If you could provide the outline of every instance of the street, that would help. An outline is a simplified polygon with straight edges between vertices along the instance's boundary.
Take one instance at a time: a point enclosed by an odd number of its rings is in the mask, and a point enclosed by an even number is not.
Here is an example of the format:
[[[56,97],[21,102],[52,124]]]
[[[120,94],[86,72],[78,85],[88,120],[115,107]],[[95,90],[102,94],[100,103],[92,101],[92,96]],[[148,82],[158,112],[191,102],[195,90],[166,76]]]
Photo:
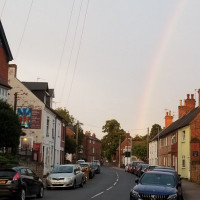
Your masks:
[[[101,169],[101,174],[96,174],[94,178],[89,180],[82,188],[77,187],[75,190],[71,189],[63,189],[45,190],[45,195],[44,199],[53,200],[59,199],[60,200],[68,199],[79,200],[87,200],[91,199],[98,200],[116,200],[129,199],[129,193],[131,189],[135,183],[134,182],[135,176],[129,173],[125,173],[124,170],[121,170],[110,167],[106,167],[102,166]]]

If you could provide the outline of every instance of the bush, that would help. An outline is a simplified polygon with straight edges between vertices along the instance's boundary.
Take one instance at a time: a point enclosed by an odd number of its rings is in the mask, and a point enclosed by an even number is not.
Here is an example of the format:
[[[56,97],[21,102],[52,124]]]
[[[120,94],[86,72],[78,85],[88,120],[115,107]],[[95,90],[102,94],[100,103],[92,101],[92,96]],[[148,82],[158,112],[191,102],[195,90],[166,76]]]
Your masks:
[[[19,164],[19,158],[15,155],[14,157],[12,154],[6,153],[1,153],[0,156],[0,167],[3,168],[10,168],[16,166],[20,165]]]

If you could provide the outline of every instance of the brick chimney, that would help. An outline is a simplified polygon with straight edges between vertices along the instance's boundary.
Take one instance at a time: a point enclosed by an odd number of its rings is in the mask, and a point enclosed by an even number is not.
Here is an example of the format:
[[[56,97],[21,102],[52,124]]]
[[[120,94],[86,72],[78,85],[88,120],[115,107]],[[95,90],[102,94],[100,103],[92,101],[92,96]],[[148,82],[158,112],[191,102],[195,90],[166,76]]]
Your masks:
[[[92,137],[96,138],[95,132],[94,134],[93,132]]]
[[[90,131],[87,131],[86,130],[85,135],[90,136],[91,136],[91,135]]]
[[[168,112],[170,113],[166,112],[165,121],[165,128],[166,128],[173,123],[173,116],[171,115],[171,111]]]
[[[178,112],[179,118],[180,118],[186,114],[190,111],[194,109],[195,108],[195,104],[196,102],[194,98],[194,94],[191,94],[191,98],[190,99],[190,94],[187,94],[187,99],[185,99],[184,104],[185,105],[182,105],[182,101],[180,101],[180,104],[178,108]]]
[[[199,99],[198,105],[200,108],[200,88],[198,91]]]

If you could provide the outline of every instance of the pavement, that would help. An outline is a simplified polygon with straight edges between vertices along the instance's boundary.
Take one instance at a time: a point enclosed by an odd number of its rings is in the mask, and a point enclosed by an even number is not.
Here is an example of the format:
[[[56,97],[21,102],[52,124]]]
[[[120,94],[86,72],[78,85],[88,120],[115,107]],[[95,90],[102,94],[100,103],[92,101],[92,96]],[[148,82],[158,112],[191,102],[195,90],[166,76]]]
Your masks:
[[[200,185],[197,184],[186,179],[182,179],[182,186],[183,200],[200,200]]]

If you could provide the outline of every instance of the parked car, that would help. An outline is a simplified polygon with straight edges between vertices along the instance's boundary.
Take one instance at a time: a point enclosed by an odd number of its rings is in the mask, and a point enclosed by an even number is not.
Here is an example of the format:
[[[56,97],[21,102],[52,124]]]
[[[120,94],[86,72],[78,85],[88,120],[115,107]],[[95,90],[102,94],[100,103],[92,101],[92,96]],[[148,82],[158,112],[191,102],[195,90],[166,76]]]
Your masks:
[[[92,179],[95,175],[95,170],[92,168],[91,163],[87,162],[83,163],[80,164],[82,168],[89,171],[89,178]]]
[[[77,160],[77,162],[75,163],[80,164],[85,162],[85,160],[84,160]]]
[[[96,174],[100,174],[100,165],[98,163],[94,162],[92,162],[91,165],[92,169],[94,169]]]
[[[47,177],[46,181],[46,185],[47,189],[58,188],[65,188],[69,187],[76,188],[76,186],[84,187],[83,186],[83,185],[85,181],[85,177],[84,173],[83,173],[80,165],[76,164],[67,164],[65,165],[59,165],[55,166]]]
[[[141,175],[145,172],[146,168],[150,165],[146,164],[142,164],[140,165],[139,165],[137,173],[138,178],[139,177],[141,177]]]
[[[181,186],[182,184],[182,179],[180,174],[178,174],[176,170],[172,168],[168,167],[157,167],[159,168],[154,168],[153,171],[157,171],[168,172],[174,174],[175,177],[180,184]]]
[[[93,162],[97,163],[100,167],[101,164],[99,160],[98,160],[93,160]]]
[[[157,199],[176,200],[180,200],[182,197],[182,191],[180,183],[176,180],[175,176],[171,173],[166,172],[150,171],[145,173],[144,173],[140,179],[136,179],[135,181],[138,185],[134,186],[130,193],[130,200],[153,199]]]
[[[131,173],[136,174],[136,168],[139,164],[143,164],[145,162],[141,161],[134,161],[133,160],[132,165]]]
[[[20,167],[15,167],[7,169],[0,169],[0,197],[15,197],[15,199],[20,200],[24,200],[28,196],[35,196],[35,194],[38,198],[42,198],[44,195],[44,186],[42,180],[30,169],[26,167]]]
[[[148,172],[146,171],[151,171],[158,166],[156,165],[150,165],[143,171]]]

